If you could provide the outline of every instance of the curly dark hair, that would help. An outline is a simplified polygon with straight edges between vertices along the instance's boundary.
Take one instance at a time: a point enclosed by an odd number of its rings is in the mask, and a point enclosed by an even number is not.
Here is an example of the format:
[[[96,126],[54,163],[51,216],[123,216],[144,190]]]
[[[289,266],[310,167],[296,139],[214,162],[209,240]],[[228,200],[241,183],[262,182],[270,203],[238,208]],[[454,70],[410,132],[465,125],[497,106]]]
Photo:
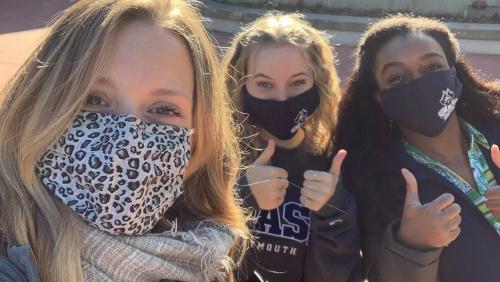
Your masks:
[[[420,17],[412,17],[404,15],[398,15],[383,20],[374,24],[364,33],[356,50],[356,60],[354,68],[348,80],[345,92],[341,98],[338,111],[338,123],[336,127],[335,149],[345,148],[350,152],[345,164],[349,164],[359,169],[364,168],[359,162],[370,162],[370,169],[383,166],[393,136],[400,133],[398,129],[392,127],[390,122],[375,99],[374,93],[379,90],[373,72],[376,55],[383,46],[396,36],[402,36],[416,32],[421,32],[435,39],[443,49],[450,66],[454,66],[458,77],[463,84],[463,94],[457,105],[457,112],[460,117],[468,120],[479,115],[488,118],[500,118],[500,90],[498,86],[483,81],[465,62],[457,40],[451,31],[442,23],[436,20]]]

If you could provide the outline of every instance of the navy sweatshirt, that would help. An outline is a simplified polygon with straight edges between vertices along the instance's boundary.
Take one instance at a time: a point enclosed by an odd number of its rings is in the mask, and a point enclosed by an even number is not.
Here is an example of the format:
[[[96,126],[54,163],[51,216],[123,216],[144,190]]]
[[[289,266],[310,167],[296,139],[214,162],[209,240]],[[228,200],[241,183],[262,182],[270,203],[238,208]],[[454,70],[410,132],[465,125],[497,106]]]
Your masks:
[[[353,198],[350,193],[343,188],[341,182],[337,185],[335,193],[328,203],[346,212],[345,213],[326,205],[318,212],[313,212],[303,206],[300,202],[300,188],[304,182],[303,173],[308,170],[328,171],[331,165],[331,158],[313,155],[307,151],[304,143],[296,148],[289,150],[277,147],[269,165],[285,169],[288,173],[288,179],[292,184],[288,187],[284,202],[279,208],[272,210],[260,210],[247,184],[247,178],[243,175],[240,179],[239,191],[247,206],[253,208],[257,219],[251,226],[253,233],[257,238],[254,247],[248,251],[243,267],[236,277],[238,281],[275,281],[298,282],[345,281],[349,279],[352,271],[359,262],[359,233],[356,221],[356,208]]]

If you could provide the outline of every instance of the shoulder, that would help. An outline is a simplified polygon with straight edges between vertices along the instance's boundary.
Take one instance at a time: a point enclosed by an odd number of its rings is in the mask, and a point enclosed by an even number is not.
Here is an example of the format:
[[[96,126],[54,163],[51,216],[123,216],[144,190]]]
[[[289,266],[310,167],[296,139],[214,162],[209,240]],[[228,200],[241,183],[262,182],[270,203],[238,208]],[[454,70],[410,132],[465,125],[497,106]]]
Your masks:
[[[23,245],[19,246],[10,244],[5,244],[4,252],[2,256],[0,256],[0,281],[21,281],[36,282],[40,281],[36,267],[32,258],[31,253],[29,247]]]

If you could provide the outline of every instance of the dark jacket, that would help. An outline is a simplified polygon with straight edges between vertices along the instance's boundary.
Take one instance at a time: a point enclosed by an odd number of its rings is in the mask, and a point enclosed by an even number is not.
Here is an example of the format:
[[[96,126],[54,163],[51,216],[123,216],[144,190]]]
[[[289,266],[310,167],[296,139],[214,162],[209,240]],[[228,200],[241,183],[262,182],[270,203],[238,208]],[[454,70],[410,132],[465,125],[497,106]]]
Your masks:
[[[404,197],[406,190],[404,179],[399,176],[399,184],[389,183],[389,178],[377,179],[372,187],[358,187],[355,197],[358,201],[362,234],[362,247],[364,255],[364,271],[370,281],[419,281],[464,282],[477,281],[486,282],[500,281],[500,237],[483,215],[467,196],[433,170],[415,161],[405,150],[397,136],[393,143],[391,155],[393,172],[397,173],[403,168],[409,169],[416,177],[419,189],[419,196],[422,203],[430,202],[444,193],[451,193],[462,209],[461,235],[447,247],[426,252],[420,252],[407,248],[396,241],[395,236],[404,203]],[[495,120],[469,122],[485,135],[490,145],[500,144],[500,124]],[[489,151],[481,148],[490,168],[499,184],[500,182],[500,171],[491,160],[491,155]],[[368,199],[362,197],[363,189],[380,189],[369,194],[376,195],[376,199]],[[356,171],[343,171],[351,180]]]

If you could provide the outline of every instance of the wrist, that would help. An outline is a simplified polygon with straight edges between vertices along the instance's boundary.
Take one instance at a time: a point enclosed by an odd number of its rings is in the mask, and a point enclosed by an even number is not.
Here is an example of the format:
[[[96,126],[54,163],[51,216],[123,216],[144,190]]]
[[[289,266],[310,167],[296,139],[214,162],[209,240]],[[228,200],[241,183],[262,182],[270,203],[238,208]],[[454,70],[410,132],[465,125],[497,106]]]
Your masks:
[[[417,242],[419,241],[414,238],[419,236],[411,235],[408,234],[418,234],[415,232],[405,232],[403,228],[400,226],[396,234],[396,241],[401,244],[407,247],[408,248],[419,251],[428,251],[432,249],[434,249],[435,248],[423,242]]]

